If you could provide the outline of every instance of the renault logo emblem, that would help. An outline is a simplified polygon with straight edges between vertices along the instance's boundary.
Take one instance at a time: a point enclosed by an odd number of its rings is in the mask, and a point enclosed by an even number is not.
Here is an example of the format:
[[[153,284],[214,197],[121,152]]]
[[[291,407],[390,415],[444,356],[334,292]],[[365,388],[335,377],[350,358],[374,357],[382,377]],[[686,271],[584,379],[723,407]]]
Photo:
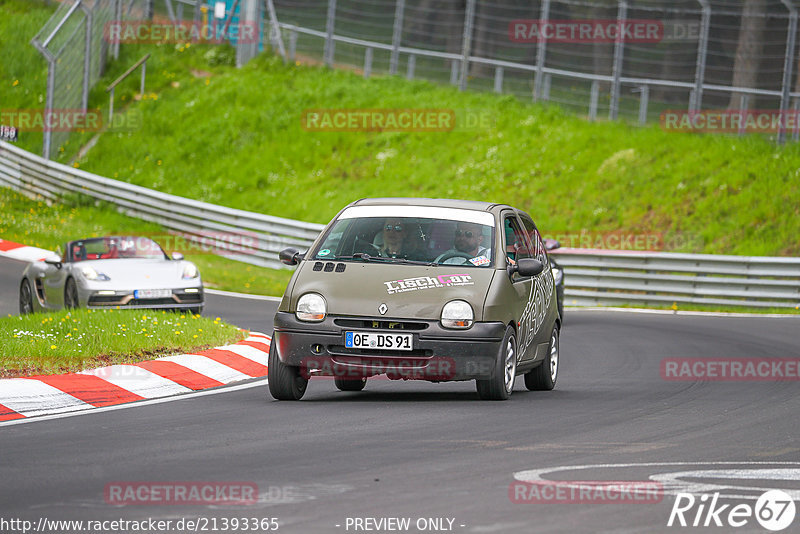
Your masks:
[[[382,303],[378,308],[378,310],[381,315],[385,315],[388,310],[388,306],[384,303]]]

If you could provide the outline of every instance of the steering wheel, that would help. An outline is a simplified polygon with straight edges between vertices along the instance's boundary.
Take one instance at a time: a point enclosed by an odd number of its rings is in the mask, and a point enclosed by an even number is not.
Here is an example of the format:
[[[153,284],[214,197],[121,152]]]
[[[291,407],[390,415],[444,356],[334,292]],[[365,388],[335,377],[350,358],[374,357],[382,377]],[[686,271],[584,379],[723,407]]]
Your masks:
[[[434,261],[436,263],[441,263],[449,259],[457,257],[465,259],[465,261],[461,262],[462,265],[467,263],[467,261],[473,257],[471,254],[456,250],[451,250],[443,253],[437,257]]]

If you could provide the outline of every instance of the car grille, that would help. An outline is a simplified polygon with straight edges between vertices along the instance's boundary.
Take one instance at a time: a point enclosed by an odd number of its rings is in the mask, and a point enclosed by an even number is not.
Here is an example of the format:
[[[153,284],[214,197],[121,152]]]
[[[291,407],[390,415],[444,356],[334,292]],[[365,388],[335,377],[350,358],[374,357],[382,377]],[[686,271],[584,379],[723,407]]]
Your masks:
[[[327,348],[329,353],[333,355],[365,357],[386,363],[393,358],[402,361],[409,361],[419,359],[423,362],[433,356],[433,351],[429,349],[416,349],[408,351],[400,350],[383,350],[352,348],[348,348],[342,345],[329,345]]]
[[[334,324],[341,327],[348,328],[391,330],[405,330],[418,331],[427,329],[429,325],[423,322],[400,321],[380,320],[350,319],[346,318],[338,318],[334,320]]]

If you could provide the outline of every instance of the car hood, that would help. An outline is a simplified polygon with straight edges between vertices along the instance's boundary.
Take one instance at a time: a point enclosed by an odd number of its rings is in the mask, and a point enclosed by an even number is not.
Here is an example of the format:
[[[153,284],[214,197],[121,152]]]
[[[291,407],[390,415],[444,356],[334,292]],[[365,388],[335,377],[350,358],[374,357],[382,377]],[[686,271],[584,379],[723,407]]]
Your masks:
[[[454,299],[461,299],[470,303],[474,311],[476,320],[481,320],[487,290],[495,273],[494,269],[457,266],[425,266],[350,262],[334,264],[345,266],[343,271],[313,271],[315,261],[302,263],[292,290],[291,309],[295,311],[298,298],[307,292],[317,292],[326,299],[328,314],[373,317],[380,316],[379,308],[382,303],[388,307],[385,318],[413,318],[439,320],[443,305]]]
[[[183,269],[186,262],[182,261],[139,259],[107,259],[80,262],[73,264],[73,270],[79,271],[86,266],[91,267],[99,273],[107,275],[110,279],[109,281],[87,281],[88,284],[106,287],[116,290],[175,288],[180,286],[191,287],[195,285],[198,279],[182,280]]]

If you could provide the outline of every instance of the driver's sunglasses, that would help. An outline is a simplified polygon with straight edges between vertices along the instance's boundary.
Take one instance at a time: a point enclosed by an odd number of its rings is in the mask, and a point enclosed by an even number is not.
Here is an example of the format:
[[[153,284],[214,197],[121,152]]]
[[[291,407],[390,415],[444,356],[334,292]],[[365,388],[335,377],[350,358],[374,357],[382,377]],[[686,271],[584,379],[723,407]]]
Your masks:
[[[386,225],[385,228],[386,231],[389,231],[402,232],[404,228],[400,225]]]
[[[474,237],[475,234],[471,231],[469,231],[455,230],[455,236],[457,237],[461,237],[463,233],[466,238],[470,239]]]

